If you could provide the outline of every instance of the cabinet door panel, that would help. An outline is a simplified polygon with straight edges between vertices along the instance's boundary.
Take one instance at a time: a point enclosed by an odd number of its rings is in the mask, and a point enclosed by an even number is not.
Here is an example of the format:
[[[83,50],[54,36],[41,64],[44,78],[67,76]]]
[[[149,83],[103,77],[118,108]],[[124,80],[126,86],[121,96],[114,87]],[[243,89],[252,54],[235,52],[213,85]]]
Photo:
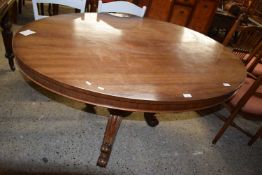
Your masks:
[[[170,9],[172,2],[172,0],[151,0],[151,5],[148,10],[147,17],[149,17],[155,19],[167,21],[168,19]]]
[[[133,0],[133,4],[134,3],[141,7],[146,6],[148,9],[149,1],[151,0]]]
[[[186,5],[194,5],[196,1],[197,0],[177,0],[174,2]]]
[[[186,26],[188,22],[192,9],[192,8],[184,6],[176,5],[175,5],[173,9],[172,15],[170,21],[171,22],[182,26]]]
[[[192,16],[191,20],[188,27],[194,30],[198,31],[202,33],[207,33],[209,27],[212,19],[213,19],[214,13],[217,7],[218,1],[216,0],[199,0],[198,4],[197,4]]]

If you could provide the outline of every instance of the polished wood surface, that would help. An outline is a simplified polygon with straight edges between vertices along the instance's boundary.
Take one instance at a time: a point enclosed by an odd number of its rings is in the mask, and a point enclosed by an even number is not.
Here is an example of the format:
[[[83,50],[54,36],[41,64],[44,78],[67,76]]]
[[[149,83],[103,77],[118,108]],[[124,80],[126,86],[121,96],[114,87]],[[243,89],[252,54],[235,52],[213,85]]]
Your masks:
[[[29,29],[35,31],[34,35],[23,36],[17,32],[13,45],[17,61],[23,72],[35,82],[48,89],[62,95],[87,103],[121,110],[150,112],[194,110],[216,105],[228,99],[241,84],[245,76],[245,68],[229,49],[209,38],[201,34],[188,29],[171,24],[150,19],[143,19],[135,17],[124,18],[103,14],[71,14],[52,17],[31,23],[23,27],[20,31]],[[191,94],[193,98],[184,98],[183,94]],[[227,82],[232,86],[226,87],[222,84]]]

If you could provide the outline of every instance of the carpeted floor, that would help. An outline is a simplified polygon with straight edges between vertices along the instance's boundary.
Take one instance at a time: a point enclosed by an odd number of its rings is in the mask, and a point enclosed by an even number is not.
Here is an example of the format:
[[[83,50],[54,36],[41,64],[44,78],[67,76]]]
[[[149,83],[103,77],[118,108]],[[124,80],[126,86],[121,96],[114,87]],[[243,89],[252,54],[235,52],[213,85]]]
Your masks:
[[[143,113],[134,113],[123,121],[116,139],[107,169],[97,167],[96,163],[106,124],[107,109],[96,107],[97,115],[83,111],[85,104],[79,103],[51,93],[37,86],[22,76],[18,66],[16,72],[11,72],[4,56],[4,49],[1,37],[0,50],[0,124],[0,174],[67,174],[91,174],[132,174],[151,175],[156,174],[207,175],[211,174],[224,175],[257,175],[262,174],[262,142],[260,138],[252,147],[247,147],[248,137],[234,128],[230,127],[216,145],[212,145],[211,141],[223,122],[213,114],[200,115],[195,112],[158,114],[160,124],[154,128],[149,127],[143,120]],[[32,21],[32,13],[30,1],[26,1],[22,15],[18,16],[18,25],[13,26],[16,31],[20,26]],[[238,118],[237,123],[253,133],[261,124]],[[227,113],[224,109],[218,112]]]

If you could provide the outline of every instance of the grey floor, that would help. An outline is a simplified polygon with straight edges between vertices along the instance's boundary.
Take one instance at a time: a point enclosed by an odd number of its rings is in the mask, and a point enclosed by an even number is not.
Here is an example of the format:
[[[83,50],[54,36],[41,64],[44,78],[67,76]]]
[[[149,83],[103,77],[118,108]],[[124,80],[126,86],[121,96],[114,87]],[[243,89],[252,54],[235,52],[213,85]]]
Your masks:
[[[154,128],[148,127],[144,121],[141,113],[134,113],[123,121],[116,139],[109,163],[106,169],[97,167],[96,163],[106,124],[107,109],[97,108],[97,115],[83,111],[85,105],[48,92],[34,84],[22,76],[18,66],[16,72],[11,72],[4,56],[4,50],[1,38],[0,49],[0,140],[0,174],[71,174],[117,174],[147,174],[151,175],[155,174],[208,175],[258,175],[262,174],[262,142],[260,138],[252,147],[247,146],[248,137],[234,128],[230,127],[216,145],[212,145],[211,141],[223,122],[213,114],[200,115],[195,112],[159,114],[160,124]],[[237,123],[253,133],[262,123],[247,121],[238,117]],[[26,16],[20,15],[18,23],[22,25],[31,20],[32,16]],[[26,4],[23,14],[30,12],[30,5]],[[16,25],[13,30],[17,30],[20,26]],[[218,112],[227,113],[224,109]]]

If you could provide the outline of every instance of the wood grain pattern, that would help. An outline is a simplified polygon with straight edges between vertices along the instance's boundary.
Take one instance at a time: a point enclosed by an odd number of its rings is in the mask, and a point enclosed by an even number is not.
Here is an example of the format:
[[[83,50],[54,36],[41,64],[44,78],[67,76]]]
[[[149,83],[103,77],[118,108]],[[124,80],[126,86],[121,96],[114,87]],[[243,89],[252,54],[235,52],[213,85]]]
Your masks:
[[[120,110],[152,112],[181,111],[201,109],[221,103],[230,97],[241,84],[245,77],[245,68],[229,49],[209,38],[197,32],[169,23],[148,19],[143,19],[135,17],[123,18],[105,14],[70,14],[51,17],[31,23],[23,27],[20,31],[31,29],[37,33],[26,37],[18,33],[14,37],[13,47],[17,62],[22,72],[35,82],[49,90],[73,99],[87,103]],[[183,93],[190,93],[193,98],[184,98]],[[224,81],[232,85],[228,87],[223,86]]]

